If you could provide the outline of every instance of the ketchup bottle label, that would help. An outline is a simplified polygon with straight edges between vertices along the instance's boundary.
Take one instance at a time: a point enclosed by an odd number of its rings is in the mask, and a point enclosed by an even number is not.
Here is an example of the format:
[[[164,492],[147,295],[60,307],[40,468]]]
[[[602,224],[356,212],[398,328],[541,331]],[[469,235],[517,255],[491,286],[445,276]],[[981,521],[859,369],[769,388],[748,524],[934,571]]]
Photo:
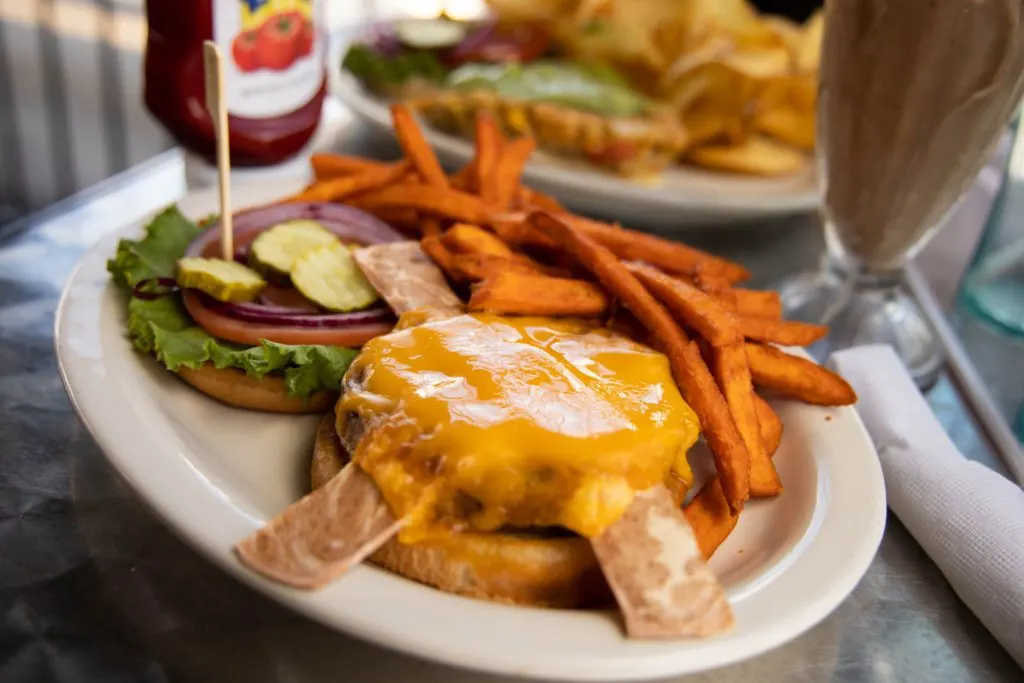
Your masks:
[[[316,96],[323,82],[326,42],[319,29],[322,23],[323,0],[214,0],[213,36],[227,56],[225,78],[228,111],[231,115],[246,118],[274,118],[301,108]]]

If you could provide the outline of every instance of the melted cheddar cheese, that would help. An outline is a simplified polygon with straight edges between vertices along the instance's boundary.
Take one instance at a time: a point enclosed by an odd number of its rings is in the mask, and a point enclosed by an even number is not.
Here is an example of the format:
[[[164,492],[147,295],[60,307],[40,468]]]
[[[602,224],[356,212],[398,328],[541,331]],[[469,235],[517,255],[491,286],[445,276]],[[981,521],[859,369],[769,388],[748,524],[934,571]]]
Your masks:
[[[698,421],[675,387],[666,357],[615,333],[582,322],[476,314],[434,319],[415,311],[403,316],[396,331],[368,342],[345,376],[345,390],[337,409],[339,434],[345,434],[358,419],[359,440],[352,459],[376,481],[394,515],[407,518],[399,539],[408,543],[462,529],[495,530],[504,527],[564,527],[588,538],[599,534],[625,511],[636,493],[659,483],[673,470],[688,486],[693,479],[685,455],[698,436]]]

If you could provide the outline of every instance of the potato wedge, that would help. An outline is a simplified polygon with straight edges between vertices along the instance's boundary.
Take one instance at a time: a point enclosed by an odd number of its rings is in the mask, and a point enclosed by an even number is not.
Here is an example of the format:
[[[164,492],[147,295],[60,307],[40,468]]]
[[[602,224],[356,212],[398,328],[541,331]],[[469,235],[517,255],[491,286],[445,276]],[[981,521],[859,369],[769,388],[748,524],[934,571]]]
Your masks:
[[[789,174],[805,169],[808,165],[808,156],[791,147],[763,136],[757,135],[749,138],[740,144],[734,145],[710,145],[696,148],[689,151],[686,156],[688,160],[700,166],[711,169],[764,176],[773,176]]]

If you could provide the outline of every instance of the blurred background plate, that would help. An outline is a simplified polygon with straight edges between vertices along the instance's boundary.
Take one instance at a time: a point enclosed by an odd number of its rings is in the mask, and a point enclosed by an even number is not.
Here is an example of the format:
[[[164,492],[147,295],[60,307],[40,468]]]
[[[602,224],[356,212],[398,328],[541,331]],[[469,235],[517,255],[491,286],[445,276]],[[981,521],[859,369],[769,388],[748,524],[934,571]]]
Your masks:
[[[667,233],[749,226],[759,220],[811,212],[819,205],[813,168],[786,177],[762,178],[679,167],[669,169],[658,179],[643,183],[631,181],[542,153],[536,153],[526,169],[523,180],[530,186],[554,196],[574,211],[634,225],[655,228]],[[361,119],[385,131],[392,131],[387,101],[367,92],[349,75],[332,69],[332,91]],[[427,138],[445,164],[457,166],[471,159],[473,147],[470,141],[425,127]],[[772,221],[768,225],[781,225],[785,222]],[[340,54],[332,64],[340,64]]]

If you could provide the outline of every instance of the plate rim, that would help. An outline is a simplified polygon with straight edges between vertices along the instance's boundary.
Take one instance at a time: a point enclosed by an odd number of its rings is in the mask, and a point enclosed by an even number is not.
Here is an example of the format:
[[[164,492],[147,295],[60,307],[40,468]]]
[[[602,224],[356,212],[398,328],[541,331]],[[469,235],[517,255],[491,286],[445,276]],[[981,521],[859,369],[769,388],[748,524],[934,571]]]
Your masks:
[[[849,595],[866,572],[877,551],[885,528],[886,506],[881,467],[863,424],[852,406],[833,411],[868,447],[859,464],[871,505],[859,506],[863,520],[859,542],[846,547],[846,555],[836,574],[822,580],[828,586],[824,593],[801,609],[772,621],[772,627],[742,637],[742,652],[715,645],[717,639],[679,644],[671,650],[660,644],[638,643],[621,638],[624,651],[641,653],[607,657],[596,663],[547,658],[539,665],[530,665],[494,649],[445,644],[429,633],[417,633],[415,638],[396,637],[395,625],[334,612],[339,596],[358,601],[354,585],[384,584],[384,594],[410,582],[374,568],[361,567],[350,575],[351,591],[341,582],[318,593],[305,593],[273,584],[248,571],[236,561],[230,547],[225,549],[212,530],[195,531],[162,489],[166,479],[147,469],[134,454],[136,449],[115,437],[102,417],[102,402],[83,400],[96,390],[82,384],[80,363],[89,363],[73,354],[66,331],[74,322],[68,320],[78,285],[93,288],[85,293],[101,316],[105,298],[112,295],[103,265],[117,239],[137,233],[150,217],[111,231],[82,255],[66,280],[55,315],[54,342],[60,376],[73,408],[107,459],[170,530],[191,547],[233,577],[295,611],[333,628],[391,649],[462,668],[534,678],[573,680],[599,680],[648,679],[703,671],[752,658],[797,637],[829,615]],[[492,616],[509,607],[440,593],[442,600],[462,601],[451,609]],[[219,491],[193,471],[190,480],[195,492],[207,496],[201,504],[214,507]],[[226,527],[253,528],[261,522],[232,506],[233,518],[220,521]],[[573,611],[564,617],[590,628],[594,615]],[[204,201],[216,202],[212,190],[188,195],[195,203],[204,194]],[[253,191],[254,200],[265,201],[266,189]],[[717,656],[700,659],[702,649],[717,652]],[[104,286],[84,278],[102,275]],[[126,342],[125,357],[137,354]],[[191,467],[181,453],[179,466]],[[618,631],[618,619],[610,626]],[[815,517],[824,506],[817,504]],[[438,592],[418,585],[419,590]],[[689,653],[685,658],[676,649]],[[181,493],[169,497],[181,499]]]
[[[818,210],[820,203],[818,189],[780,195],[746,196],[741,194],[724,203],[720,193],[729,191],[727,184],[733,182],[738,186],[749,178],[743,175],[722,173],[715,178],[724,186],[710,190],[678,194],[661,191],[638,184],[631,184],[613,175],[580,168],[582,180],[573,180],[574,176],[569,170],[531,160],[524,170],[523,177],[528,182],[556,193],[580,193],[584,195],[605,195],[605,199],[618,202],[628,202],[659,211],[688,211],[712,218],[744,220],[806,214]],[[367,93],[350,74],[343,73],[339,67],[331,67],[332,93],[359,118],[379,131],[393,133],[386,101]],[[472,156],[471,142],[425,126],[424,137],[443,156],[465,164]],[[597,188],[591,188],[590,183],[597,183]]]

